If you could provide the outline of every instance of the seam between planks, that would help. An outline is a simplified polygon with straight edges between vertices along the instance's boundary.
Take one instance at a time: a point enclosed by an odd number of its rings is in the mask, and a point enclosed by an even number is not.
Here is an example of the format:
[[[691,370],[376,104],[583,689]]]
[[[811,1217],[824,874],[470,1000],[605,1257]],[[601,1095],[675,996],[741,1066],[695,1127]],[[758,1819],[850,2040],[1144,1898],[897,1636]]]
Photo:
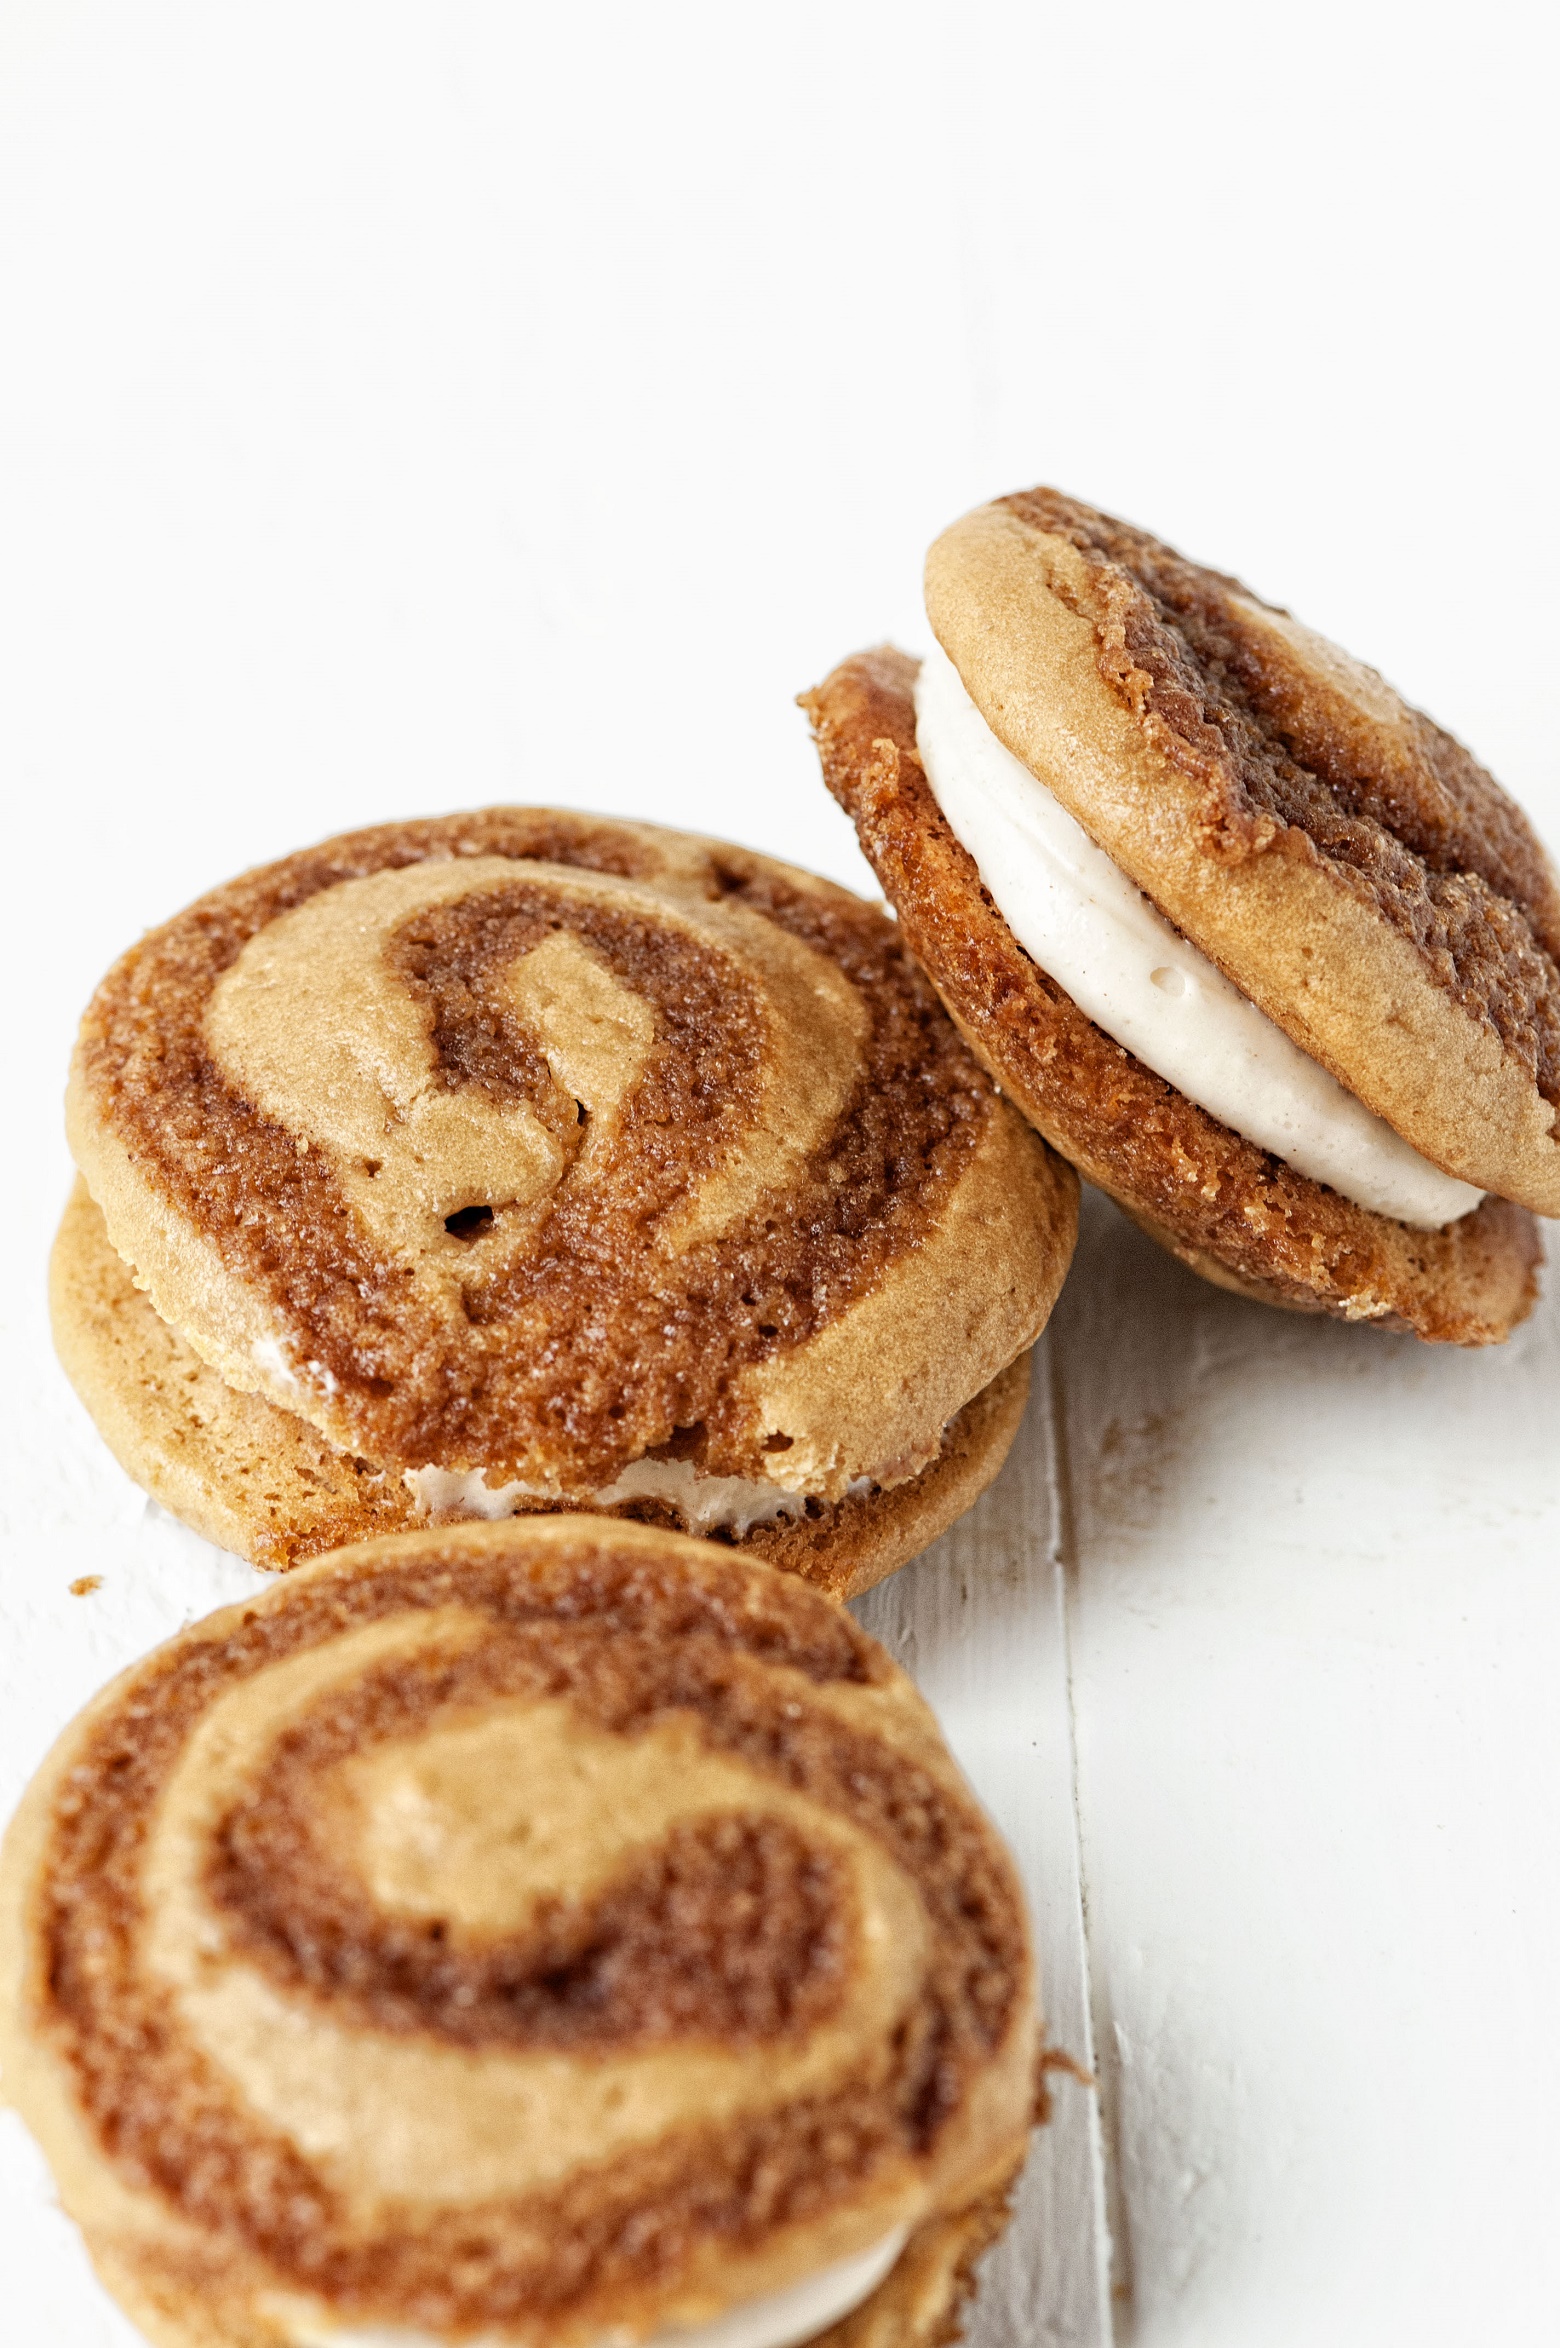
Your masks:
[[[1053,1332],[1043,1344],[1055,1548],[1052,1562],[1054,1594],[1064,1678],[1074,1855],[1079,1902],[1077,1923],[1084,1957],[1082,1986],[1085,2041],[1080,2058],[1097,2083],[1089,2099],[1089,2137],[1094,2220],[1100,2348],[1118,2348],[1117,2309],[1130,2319],[1131,2286],[1128,2236],[1117,2184],[1115,2084],[1103,2075],[1100,2062],[1094,1946],[1091,1931],[1073,1660],[1072,1620],[1079,1570],[1064,1378]]]

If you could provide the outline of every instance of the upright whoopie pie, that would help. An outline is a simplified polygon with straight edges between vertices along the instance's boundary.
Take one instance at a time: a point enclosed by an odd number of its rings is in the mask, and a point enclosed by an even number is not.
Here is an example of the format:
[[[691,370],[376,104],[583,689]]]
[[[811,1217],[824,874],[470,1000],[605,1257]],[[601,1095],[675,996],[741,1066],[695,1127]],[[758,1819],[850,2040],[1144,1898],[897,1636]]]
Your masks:
[[[1041,2053],[1029,1933],[1017,1874],[912,1685],[846,1612],[800,1581],[665,1530],[581,1515],[395,1536],[304,1566],[258,1599],[204,1619],[122,1675],[67,1729],[26,1794],[0,1856],[0,2077],[40,2144],[105,2283],[158,2348],[597,2348],[629,2341],[702,2348],[937,2348],[955,2336],[975,2259],[1000,2229],[1036,2111]]]
[[[591,1507],[719,1537],[847,1596],[905,1561],[966,1507],[1000,1467],[1024,1403],[1028,1350],[1047,1317],[1074,1245],[1076,1179],[1013,1112],[959,1037],[890,920],[842,889],[758,855],[658,828],[534,810],[498,809],[339,837],[219,888],[127,953],[89,1006],[69,1082],[68,1129],[82,1179],[55,1246],[52,1305],[60,1356],[118,1458],[162,1503],[217,1541],[269,1566],[420,1521]]]
[[[923,663],[887,648],[848,660],[805,699],[830,787],[846,808],[910,942],[973,1048],[1041,1133],[1173,1253],[1215,1283],[1266,1301],[1466,1344],[1500,1342],[1531,1307],[1542,1250],[1532,1216],[1560,1214],[1560,888],[1531,824],[1471,754],[1369,670],[1230,577],[1197,566],[1147,534],[1049,489],[1005,497],[956,523],[930,550],[925,595],[936,646]]]

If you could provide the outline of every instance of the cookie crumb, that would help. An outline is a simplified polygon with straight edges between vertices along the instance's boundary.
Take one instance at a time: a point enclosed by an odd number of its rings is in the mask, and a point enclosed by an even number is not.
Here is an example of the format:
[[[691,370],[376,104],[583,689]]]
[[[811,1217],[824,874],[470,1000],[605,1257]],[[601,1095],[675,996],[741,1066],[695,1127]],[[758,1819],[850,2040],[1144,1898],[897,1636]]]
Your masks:
[[[104,1576],[96,1574],[87,1574],[79,1577],[71,1582],[69,1589],[71,1594],[80,1597],[92,1594],[102,1586]]]

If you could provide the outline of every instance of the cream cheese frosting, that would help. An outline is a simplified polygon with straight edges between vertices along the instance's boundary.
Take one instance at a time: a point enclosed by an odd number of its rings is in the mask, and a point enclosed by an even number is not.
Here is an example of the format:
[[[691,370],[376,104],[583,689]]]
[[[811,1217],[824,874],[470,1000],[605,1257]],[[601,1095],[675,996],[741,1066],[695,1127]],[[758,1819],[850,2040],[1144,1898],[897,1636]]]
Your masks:
[[[1020,944],[1102,1030],[1219,1121],[1308,1176],[1372,1211],[1421,1228],[1440,1228],[1474,1209],[1484,1194],[1427,1161],[1308,1055],[1183,937],[987,725],[946,653],[936,644],[921,666],[916,687],[917,745],[934,797]]]
[[[702,1475],[688,1461],[644,1458],[630,1464],[611,1485],[596,1492],[598,1504],[609,1507],[638,1497],[660,1499],[679,1509],[690,1532],[703,1535],[718,1529],[730,1529],[741,1539],[757,1525],[796,1520],[806,1508],[806,1495],[764,1479]]]
[[[740,1540],[758,1526],[798,1519],[806,1508],[808,1495],[765,1479],[702,1475],[690,1461],[643,1458],[628,1465],[615,1480],[592,1495],[595,1505],[607,1508],[638,1498],[661,1499],[677,1509],[689,1531],[699,1535],[730,1529]],[[483,1470],[457,1471],[431,1465],[404,1472],[404,1481],[415,1497],[419,1516],[455,1516],[495,1521],[514,1515],[523,1500],[557,1497],[519,1480],[490,1488]],[[846,1490],[847,1499],[871,1488],[873,1478],[855,1478]]]
[[[745,2302],[702,2324],[667,2327],[651,2335],[642,2348],[798,2348],[857,2308],[886,2277],[904,2246],[909,2229],[901,2226],[875,2245],[779,2291]],[[324,2328],[294,2324],[293,2336],[298,2348],[451,2348],[447,2340],[423,2330],[385,2326]],[[617,2331],[598,2341],[595,2348],[632,2348],[628,2335]],[[467,2348],[504,2348],[498,2335],[468,2341]]]

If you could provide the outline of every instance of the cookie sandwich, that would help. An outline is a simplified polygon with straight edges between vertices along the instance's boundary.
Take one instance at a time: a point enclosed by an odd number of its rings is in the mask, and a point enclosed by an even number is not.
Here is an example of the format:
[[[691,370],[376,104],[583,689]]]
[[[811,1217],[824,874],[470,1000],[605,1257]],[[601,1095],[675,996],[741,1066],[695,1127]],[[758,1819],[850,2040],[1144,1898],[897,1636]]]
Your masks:
[[[921,663],[887,647],[847,661],[806,697],[828,785],[848,811],[908,939],[974,1049],[1040,1133],[1174,1254],[1216,1284],[1265,1301],[1471,1345],[1501,1341],[1532,1306],[1541,1249],[1534,1217],[1560,1215],[1560,889],[1525,815],[1465,749],[1359,663],[1232,579],[1188,561],[1144,532],[1044,488],[997,500],[953,525],[929,552],[925,592],[935,647]]]
[[[975,2258],[1000,2231],[1039,2102],[1040,2037],[1028,1927],[1016,1872],[911,1684],[845,1611],[799,1581],[663,1529],[579,1515],[393,1536],[321,1560],[187,1630],[116,1680],[63,1735],[25,1795],[0,1859],[0,2079],[39,2141],[105,2284],[158,2348],[588,2347],[658,2341],[684,2348],[934,2348],[953,2337]]]
[[[500,809],[342,836],[216,889],[126,954],[88,1007],[70,1076],[67,1129],[82,1179],[57,1239],[51,1280],[56,1341],[67,1371],[120,1461],[165,1506],[222,1545],[269,1566],[419,1522],[590,1507],[725,1540],[847,1596],[912,1556],[967,1506],[1001,1466],[1024,1403],[1028,1350],[1050,1311],[1075,1239],[1076,1179],[999,1096],[886,917],[844,890],[769,859],[668,830],[545,811]]]

